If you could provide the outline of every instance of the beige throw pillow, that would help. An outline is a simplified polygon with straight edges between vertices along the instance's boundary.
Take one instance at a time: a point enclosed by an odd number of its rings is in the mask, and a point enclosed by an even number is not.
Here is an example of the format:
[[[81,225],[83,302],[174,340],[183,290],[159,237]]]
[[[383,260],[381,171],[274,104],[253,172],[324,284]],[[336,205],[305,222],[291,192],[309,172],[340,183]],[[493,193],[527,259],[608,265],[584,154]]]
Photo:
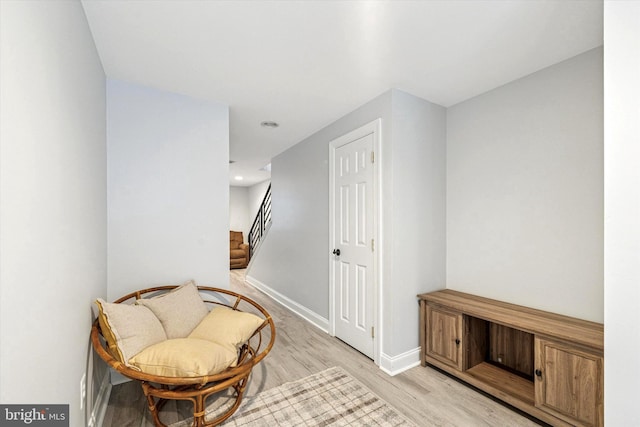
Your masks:
[[[156,297],[145,299],[139,299],[136,304],[149,308],[161,322],[168,339],[181,338],[186,338],[189,334],[200,322],[208,313],[208,309],[202,299],[194,282],[190,281],[179,287],[169,292]]]
[[[236,362],[237,355],[235,351],[218,344],[209,341],[189,338],[180,338],[176,339],[170,339],[154,345],[147,348],[129,360],[130,365],[145,373],[161,376],[174,377],[196,377],[215,374],[223,371]]]
[[[253,314],[239,311],[224,307],[217,307],[212,309],[209,313],[189,335],[189,338],[196,338],[210,341],[237,349],[247,341],[264,321],[263,319]]]
[[[161,323],[151,310],[145,307],[137,305],[109,303],[100,298],[95,300],[100,312],[100,324],[113,356],[127,365],[130,358],[149,346],[165,340],[167,336]]]

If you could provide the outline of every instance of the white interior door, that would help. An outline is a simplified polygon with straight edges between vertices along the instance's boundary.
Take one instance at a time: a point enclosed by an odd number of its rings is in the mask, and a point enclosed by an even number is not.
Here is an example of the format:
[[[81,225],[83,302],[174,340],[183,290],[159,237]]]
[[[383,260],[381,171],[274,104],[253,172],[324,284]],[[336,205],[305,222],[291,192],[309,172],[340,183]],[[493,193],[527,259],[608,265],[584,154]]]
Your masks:
[[[334,332],[337,337],[372,359],[374,358],[375,295],[376,290],[374,269],[375,229],[374,155],[374,132],[362,136],[360,132],[356,131],[334,142],[333,169],[333,237],[332,271],[333,275],[333,306]]]

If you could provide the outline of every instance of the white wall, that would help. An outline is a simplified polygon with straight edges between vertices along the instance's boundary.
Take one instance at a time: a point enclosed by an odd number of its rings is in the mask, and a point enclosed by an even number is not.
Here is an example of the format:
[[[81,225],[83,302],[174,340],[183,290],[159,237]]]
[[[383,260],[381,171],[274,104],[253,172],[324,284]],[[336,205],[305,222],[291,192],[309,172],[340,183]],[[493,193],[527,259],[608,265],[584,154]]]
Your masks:
[[[76,1],[62,2],[15,2],[1,1],[0,6],[1,55],[0,82],[1,101],[0,110],[0,337],[0,402],[7,404],[70,404],[70,425],[76,427],[87,426],[85,415],[80,409],[80,381],[90,362],[89,334],[93,316],[91,307],[95,298],[106,296],[106,168],[105,77],[80,3]],[[89,389],[93,374],[89,372]]]
[[[415,305],[415,294],[445,287],[451,288],[601,322],[603,317],[603,133],[602,49],[598,48],[447,109],[393,89],[276,157],[272,162],[273,226],[250,270],[248,277],[270,287],[322,326],[328,323],[328,188],[327,142],[378,117],[383,117],[383,262],[382,361],[405,363],[417,353],[417,310],[408,310]]]
[[[235,231],[242,231],[245,243],[248,242],[248,235],[252,220],[249,214],[250,209],[249,192],[248,187],[230,186],[229,191],[229,229]]]
[[[444,287],[445,273],[444,251],[445,237],[445,109],[398,90],[390,90],[279,155],[272,162],[272,208],[273,224],[249,271],[249,278],[268,286],[316,316],[311,318],[321,326],[328,327],[329,307],[329,184],[328,147],[332,140],[378,118],[382,118],[382,152],[378,157],[382,167],[382,208],[383,224],[382,246],[383,298],[381,316],[382,338],[380,365],[391,372],[409,363],[417,363],[419,359],[417,293]]]
[[[396,89],[392,93],[392,109],[391,166],[386,172],[386,179],[392,187],[385,197],[384,203],[387,210],[384,223],[385,237],[391,239],[384,255],[385,283],[384,294],[385,316],[383,320],[385,327],[384,350],[387,355],[398,355],[411,350],[417,359],[419,313],[417,309],[416,294],[445,288],[446,267],[445,256],[446,232],[446,109],[442,107]]]
[[[192,278],[198,283],[223,287],[228,287],[228,244],[229,208],[228,160],[229,139],[227,106],[115,80],[108,80],[107,112],[108,142],[108,289],[109,299],[114,299],[136,289],[157,285],[179,283]]]
[[[253,259],[248,275],[316,314],[327,327],[329,314],[329,216],[328,206],[329,188],[328,142],[382,116],[383,138],[390,139],[391,129],[388,125],[391,120],[391,92],[389,91],[299,143],[272,159],[271,181],[272,185],[272,225],[257,255]]]
[[[449,108],[447,115],[447,288],[454,289],[598,322],[603,322],[603,125],[602,48],[597,48]]]
[[[607,1],[604,8],[604,31],[605,53],[604,57],[605,153],[605,238],[604,242],[605,270],[605,424],[609,426],[640,426],[640,413],[638,409],[638,391],[640,387],[640,365],[637,358],[640,353],[640,155],[640,30],[640,2],[629,2]]]

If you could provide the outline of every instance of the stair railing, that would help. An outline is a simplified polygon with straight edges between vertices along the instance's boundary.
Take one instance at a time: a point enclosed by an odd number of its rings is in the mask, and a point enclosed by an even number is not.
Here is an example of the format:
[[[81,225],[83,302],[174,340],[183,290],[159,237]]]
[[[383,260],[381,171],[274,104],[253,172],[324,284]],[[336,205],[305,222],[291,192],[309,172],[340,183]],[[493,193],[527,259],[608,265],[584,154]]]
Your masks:
[[[271,185],[270,183],[262,202],[258,212],[249,233],[250,256],[253,256],[255,250],[264,236],[267,229],[271,222]]]

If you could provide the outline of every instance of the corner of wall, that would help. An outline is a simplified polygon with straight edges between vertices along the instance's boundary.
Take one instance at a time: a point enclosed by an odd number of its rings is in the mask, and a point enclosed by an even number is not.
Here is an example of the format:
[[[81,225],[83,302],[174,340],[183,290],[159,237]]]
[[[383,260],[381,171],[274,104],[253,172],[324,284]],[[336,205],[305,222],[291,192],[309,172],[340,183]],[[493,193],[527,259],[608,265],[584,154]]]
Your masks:
[[[381,354],[379,368],[389,375],[394,376],[412,368],[420,365],[420,355],[421,347],[416,348],[395,356],[390,356],[384,353]]]

